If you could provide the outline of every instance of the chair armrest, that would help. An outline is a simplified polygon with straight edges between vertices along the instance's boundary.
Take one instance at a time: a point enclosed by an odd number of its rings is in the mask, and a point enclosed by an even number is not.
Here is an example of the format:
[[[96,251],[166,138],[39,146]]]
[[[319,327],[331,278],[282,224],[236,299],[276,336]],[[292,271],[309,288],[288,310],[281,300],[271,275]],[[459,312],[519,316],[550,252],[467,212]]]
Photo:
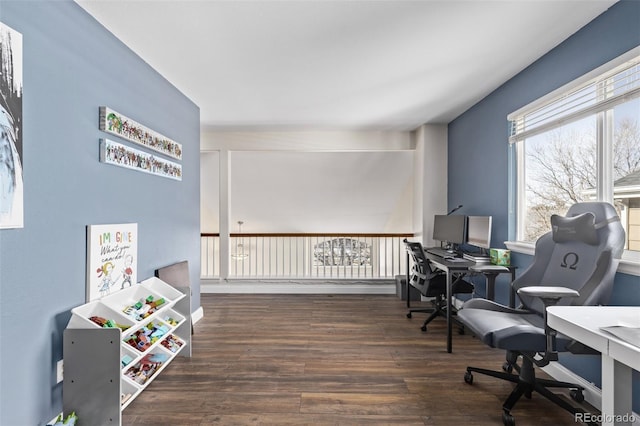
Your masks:
[[[559,299],[563,297],[579,297],[579,292],[575,290],[568,288],[564,287],[546,286],[529,286],[520,288],[517,292],[519,294],[540,298],[544,300],[546,299],[550,300]]]
[[[476,266],[471,266],[468,268],[470,271],[482,273],[497,273],[510,272],[510,269],[504,266],[496,265],[474,265]]]
[[[550,361],[558,361],[558,355],[555,349],[555,339],[557,332],[549,327],[546,308],[557,303],[562,297],[579,297],[579,292],[570,288],[550,286],[529,286],[518,289],[518,294],[540,298],[544,305],[544,318],[546,341],[546,350],[542,359],[533,361],[540,367],[548,365]]]

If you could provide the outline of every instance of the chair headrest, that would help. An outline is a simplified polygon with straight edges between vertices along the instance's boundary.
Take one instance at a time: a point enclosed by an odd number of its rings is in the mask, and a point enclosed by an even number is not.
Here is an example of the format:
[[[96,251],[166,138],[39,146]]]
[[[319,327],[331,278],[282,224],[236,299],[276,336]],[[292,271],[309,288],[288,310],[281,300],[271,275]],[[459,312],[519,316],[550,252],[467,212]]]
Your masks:
[[[599,240],[595,225],[595,218],[594,214],[590,212],[586,212],[572,217],[563,217],[555,214],[551,216],[552,234],[554,242],[559,243],[574,241],[580,241],[590,245],[595,245],[599,244]]]
[[[607,202],[602,202],[595,201],[591,202],[582,202],[573,204],[568,210],[565,216],[570,217],[576,216],[588,212],[594,215],[596,224],[607,221],[619,219],[618,214],[613,205]]]

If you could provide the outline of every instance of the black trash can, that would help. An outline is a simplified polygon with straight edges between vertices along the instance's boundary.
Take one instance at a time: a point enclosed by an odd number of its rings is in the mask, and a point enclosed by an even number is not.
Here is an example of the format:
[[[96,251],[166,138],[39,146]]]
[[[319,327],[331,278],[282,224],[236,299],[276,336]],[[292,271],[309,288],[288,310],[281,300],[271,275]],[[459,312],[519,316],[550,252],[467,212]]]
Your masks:
[[[395,279],[396,285],[396,295],[403,301],[407,299],[406,275],[396,275]],[[419,291],[415,287],[410,286],[410,301],[417,301],[421,300],[421,296]]]

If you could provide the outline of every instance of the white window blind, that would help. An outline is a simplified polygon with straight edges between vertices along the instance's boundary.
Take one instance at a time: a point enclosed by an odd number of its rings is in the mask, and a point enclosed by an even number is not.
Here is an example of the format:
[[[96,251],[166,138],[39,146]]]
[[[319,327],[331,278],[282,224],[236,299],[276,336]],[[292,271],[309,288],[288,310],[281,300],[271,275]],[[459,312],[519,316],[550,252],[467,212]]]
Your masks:
[[[575,87],[561,90],[562,94],[543,98],[518,111],[511,114],[507,117],[509,121],[509,142],[514,143],[593,114],[610,109],[619,104],[623,103],[640,96],[640,55],[622,64],[585,82],[575,83]]]

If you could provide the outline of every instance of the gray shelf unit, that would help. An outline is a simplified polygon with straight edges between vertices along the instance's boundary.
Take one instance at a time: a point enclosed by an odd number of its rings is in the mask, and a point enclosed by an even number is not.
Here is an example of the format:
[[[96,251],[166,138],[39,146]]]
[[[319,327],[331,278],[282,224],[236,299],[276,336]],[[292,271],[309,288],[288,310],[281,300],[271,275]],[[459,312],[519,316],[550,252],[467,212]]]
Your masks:
[[[84,426],[91,425],[102,426],[122,424],[122,412],[170,363],[177,356],[191,357],[191,290],[187,287],[174,287],[154,277],[144,281],[137,285],[73,309],[72,316],[64,333],[63,351],[64,365],[63,396],[63,407],[65,414],[74,411],[78,416],[78,422]],[[168,333],[179,338],[184,344],[176,354],[164,348],[160,343],[167,335],[160,339],[147,350],[140,352],[128,345],[123,339],[152,321],[163,321],[164,316],[179,317],[180,323]],[[146,291],[169,300],[165,307],[141,321],[130,320],[123,314],[117,315],[126,304]],[[161,353],[169,357],[159,370],[143,384],[138,384],[126,377],[126,371],[150,353]],[[124,332],[119,328],[102,328],[88,319],[93,315],[104,316],[109,314],[127,325],[131,324],[130,328]],[[122,367],[122,356],[129,353],[133,360],[126,366]],[[124,403],[122,399],[125,394],[131,395]],[[122,305],[119,309],[114,309],[116,305]]]

